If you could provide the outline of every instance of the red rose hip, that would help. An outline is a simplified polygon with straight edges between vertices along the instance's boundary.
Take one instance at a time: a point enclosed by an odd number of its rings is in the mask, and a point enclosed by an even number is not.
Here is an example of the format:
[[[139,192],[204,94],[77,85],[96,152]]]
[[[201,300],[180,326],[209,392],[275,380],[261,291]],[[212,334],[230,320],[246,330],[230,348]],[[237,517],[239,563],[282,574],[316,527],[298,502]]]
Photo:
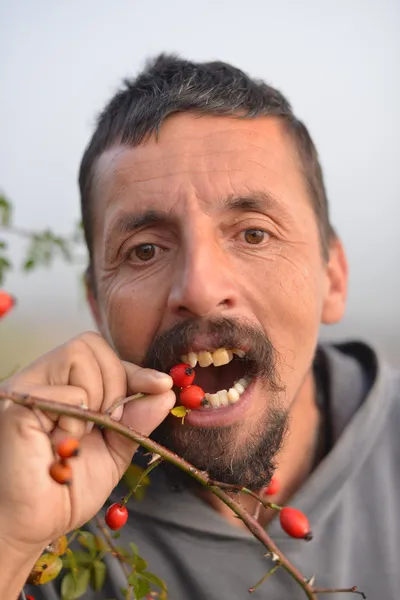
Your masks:
[[[107,510],[105,516],[105,521],[108,527],[113,530],[117,530],[123,527],[126,523],[128,519],[128,511],[125,505],[114,503]]]
[[[207,403],[205,396],[204,390],[200,387],[195,385],[189,385],[181,390],[180,395],[180,403],[186,408],[190,410],[195,410],[200,408]]]
[[[271,496],[275,495],[279,492],[280,488],[279,479],[275,476],[273,476],[268,486],[265,487],[262,491],[262,495],[271,495]]]
[[[176,365],[170,369],[169,373],[173,380],[175,386],[182,388],[184,388],[192,384],[194,380],[195,376],[194,370],[189,364],[181,363]]]
[[[294,538],[301,538],[308,541],[312,539],[312,535],[307,517],[300,510],[290,507],[285,507],[281,509],[279,518],[282,529],[290,536]]]
[[[14,307],[15,303],[15,298],[8,293],[8,292],[1,290],[0,291],[0,319],[4,316]]]

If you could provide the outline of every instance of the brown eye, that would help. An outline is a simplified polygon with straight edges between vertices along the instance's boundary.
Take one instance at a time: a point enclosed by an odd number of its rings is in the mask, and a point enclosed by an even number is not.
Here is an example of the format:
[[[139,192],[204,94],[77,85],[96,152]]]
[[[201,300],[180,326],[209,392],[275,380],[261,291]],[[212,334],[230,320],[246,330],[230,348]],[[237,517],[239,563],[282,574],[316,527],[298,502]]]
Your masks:
[[[154,244],[153,244],[142,244],[133,249],[132,253],[134,253],[135,257],[141,261],[148,261],[155,257],[156,249]]]
[[[263,242],[265,238],[266,234],[266,232],[262,230],[254,229],[248,229],[244,231],[244,237],[246,242],[250,244],[259,244]]]

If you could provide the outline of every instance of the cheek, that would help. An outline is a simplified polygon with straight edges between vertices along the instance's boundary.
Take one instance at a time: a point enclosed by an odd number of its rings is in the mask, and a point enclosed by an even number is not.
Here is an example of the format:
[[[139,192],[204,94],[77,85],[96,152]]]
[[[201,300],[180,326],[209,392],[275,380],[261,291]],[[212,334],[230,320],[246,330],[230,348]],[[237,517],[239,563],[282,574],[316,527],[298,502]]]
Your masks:
[[[103,294],[103,320],[106,324],[107,337],[121,359],[136,363],[140,363],[154,337],[159,330],[163,315],[163,306],[165,306],[165,300],[160,286],[155,290],[148,285],[140,282],[134,283],[130,279],[126,281],[119,281],[109,285]]]
[[[272,261],[265,261],[269,264],[264,270],[262,285],[259,276],[255,278],[253,288],[256,292],[257,317],[276,349],[278,362],[277,367],[281,378],[289,393],[288,398],[293,397],[303,380],[310,367],[317,343],[321,316],[323,292],[323,278],[322,267],[315,258],[310,260],[278,256]]]

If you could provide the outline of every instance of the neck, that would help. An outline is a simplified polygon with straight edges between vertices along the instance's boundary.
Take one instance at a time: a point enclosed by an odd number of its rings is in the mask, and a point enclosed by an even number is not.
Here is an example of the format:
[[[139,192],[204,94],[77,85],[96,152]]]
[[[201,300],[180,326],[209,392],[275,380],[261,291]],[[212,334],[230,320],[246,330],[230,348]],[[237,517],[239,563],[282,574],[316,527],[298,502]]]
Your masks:
[[[312,370],[310,370],[292,406],[291,411],[290,429],[283,446],[276,458],[277,469],[275,473],[280,485],[280,491],[276,496],[271,497],[271,501],[279,505],[286,505],[306,480],[313,469],[320,428],[320,414],[316,402],[316,394],[315,383]],[[205,489],[198,491],[200,496],[221,514],[236,526],[245,527],[242,522],[233,515],[232,511],[213,494]],[[241,494],[240,503],[253,515],[258,507],[257,501],[245,494]],[[259,514],[259,521],[265,526],[273,517],[276,511],[263,509]]]

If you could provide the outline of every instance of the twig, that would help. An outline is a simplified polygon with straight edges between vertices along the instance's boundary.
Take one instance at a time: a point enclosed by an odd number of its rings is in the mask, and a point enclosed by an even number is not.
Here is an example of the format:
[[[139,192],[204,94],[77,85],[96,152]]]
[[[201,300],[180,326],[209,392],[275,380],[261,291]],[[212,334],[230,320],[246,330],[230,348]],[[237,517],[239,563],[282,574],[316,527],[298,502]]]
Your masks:
[[[126,566],[124,557],[119,551],[115,544],[113,539],[109,532],[98,515],[95,515],[94,519],[98,528],[101,532],[106,542],[110,548],[112,554],[119,562],[127,580],[127,582],[130,575],[129,569]],[[128,583],[128,591],[127,600],[131,597],[131,587]]]
[[[241,492],[251,496],[259,503],[265,507],[265,508],[269,508],[275,510],[281,510],[281,507],[273,503],[268,502],[255,492],[245,487],[235,484],[228,484],[214,480],[210,484],[214,485],[223,489]]]
[[[286,557],[278,548],[264,529],[257,520],[252,517],[239,503],[235,501],[225,492],[218,487],[200,482],[207,485],[211,491],[225,503],[239,517],[254,536],[267,548],[269,552],[277,557],[277,561],[296,581],[304,591],[309,600],[316,600],[315,594],[303,575]]]
[[[315,588],[313,589],[314,593],[319,594],[341,593],[353,593],[358,594],[362,596],[362,598],[366,599],[366,595],[361,591],[357,590],[357,586],[354,586],[350,588],[334,588],[336,589],[328,588]]]
[[[145,397],[147,395],[143,393],[136,393],[136,394],[123,398],[117,401],[105,411],[105,414],[110,415],[119,407],[124,405],[132,401],[138,400]]]
[[[174,453],[140,433],[102,413],[40,398],[5,390],[0,390],[0,398],[9,399],[17,404],[31,409],[36,408],[56,414],[70,416],[85,421],[89,421],[118,433],[142,446],[150,452],[159,456],[182,470],[204,486],[208,488],[238,516],[249,530],[267,549],[270,553],[275,555],[277,561],[291,576],[300,586],[309,600],[316,600],[316,592],[299,570],[292,564],[278,548],[264,529],[243,507],[240,503],[236,501],[227,493],[213,482],[205,472],[201,471]],[[324,593],[328,593],[327,589]]]

